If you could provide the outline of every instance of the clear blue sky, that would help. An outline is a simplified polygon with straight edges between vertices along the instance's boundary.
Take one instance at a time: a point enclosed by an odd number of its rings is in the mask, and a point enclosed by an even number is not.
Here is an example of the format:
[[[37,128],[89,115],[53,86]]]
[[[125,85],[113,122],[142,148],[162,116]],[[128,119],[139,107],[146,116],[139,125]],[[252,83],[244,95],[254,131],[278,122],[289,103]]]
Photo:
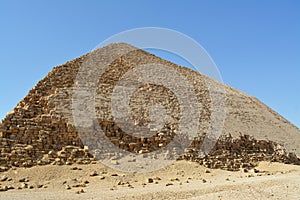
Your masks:
[[[149,26],[170,28],[181,32],[193,38],[207,50],[219,68],[225,83],[243,91],[258,98],[279,113],[296,125],[300,128],[300,95],[299,91],[300,81],[300,1],[256,0],[242,1],[238,0],[216,1],[212,0],[166,1],[159,0],[143,1],[124,0],[116,1],[110,0],[102,1],[54,0],[50,1],[10,0],[1,0],[0,5],[0,57],[1,61],[0,86],[0,116],[1,120],[26,94],[29,90],[55,66],[77,57],[89,51],[102,41],[112,35],[128,29]]]

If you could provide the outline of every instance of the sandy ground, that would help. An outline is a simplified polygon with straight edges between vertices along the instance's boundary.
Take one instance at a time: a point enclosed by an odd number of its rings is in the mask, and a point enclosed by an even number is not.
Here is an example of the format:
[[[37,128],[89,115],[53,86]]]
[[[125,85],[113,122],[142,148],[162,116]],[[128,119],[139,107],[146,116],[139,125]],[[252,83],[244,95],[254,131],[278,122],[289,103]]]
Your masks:
[[[190,200],[201,199],[290,199],[300,200],[300,166],[288,165],[276,163],[261,162],[257,168],[258,172],[227,172],[229,171],[207,169],[195,163],[184,161],[176,161],[172,165],[154,172],[144,173],[138,174],[119,172],[106,167],[100,163],[88,165],[57,166],[51,165],[34,167],[27,169],[16,168],[9,171],[0,173],[0,178],[4,176],[8,178],[7,180],[0,182],[1,186],[12,186],[15,188],[4,192],[0,192],[0,200],[11,200],[20,199],[24,200],[61,199],[79,200],[86,199],[172,199],[186,199]],[[17,188],[25,184],[28,188],[22,189]],[[98,175],[90,176],[93,172],[97,172]],[[153,183],[149,183],[149,178],[153,178]],[[19,180],[25,179],[25,183]],[[30,186],[34,188],[29,189]],[[75,167],[79,168],[74,170]]]

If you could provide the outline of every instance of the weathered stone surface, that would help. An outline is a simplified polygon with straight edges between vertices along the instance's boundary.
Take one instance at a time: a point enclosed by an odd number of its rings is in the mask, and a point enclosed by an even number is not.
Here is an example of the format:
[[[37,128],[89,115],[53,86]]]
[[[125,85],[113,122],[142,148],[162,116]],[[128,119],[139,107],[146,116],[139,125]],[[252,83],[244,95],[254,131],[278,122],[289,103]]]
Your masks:
[[[184,159],[198,162],[206,167],[211,168],[217,168],[232,171],[238,171],[242,169],[246,169],[247,170],[255,167],[259,161],[269,161],[300,165],[300,159],[296,155],[292,153],[288,153],[283,146],[274,142],[265,140],[257,140],[253,137],[248,135],[243,135],[241,134],[239,138],[234,138],[230,135],[220,137],[213,149],[208,155],[203,155],[199,149],[202,144],[204,139],[199,138],[193,142],[193,144],[190,149],[186,149],[185,154],[180,159]]]
[[[87,61],[88,54],[55,68],[31,90],[28,94],[0,123],[0,172],[5,171],[13,167],[28,167],[51,164],[59,165],[68,164],[90,164],[97,158],[110,158],[119,157],[113,152],[109,152],[107,146],[99,146],[98,141],[105,137],[110,144],[133,153],[143,154],[164,148],[171,142],[179,131],[180,113],[180,103],[173,91],[160,85],[148,84],[143,85],[131,96],[130,105],[133,122],[124,122],[130,129],[130,134],[125,131],[115,122],[111,110],[111,95],[117,82],[128,71],[140,65],[150,63],[157,63],[166,65],[184,75],[194,88],[201,109],[198,134],[190,148],[186,149],[175,148],[165,157],[186,159],[196,161],[205,166],[212,168],[218,168],[235,171],[241,168],[249,169],[255,166],[255,162],[264,160],[281,162],[293,164],[299,164],[300,147],[300,131],[276,113],[256,99],[222,84],[214,81],[189,69],[181,67],[125,44],[112,44],[104,48],[111,50],[118,51],[123,48],[133,49],[129,53],[113,61],[103,75],[100,77],[95,96],[95,110],[97,119],[93,119],[103,131],[104,135],[100,136],[94,132],[84,131],[84,142],[79,134],[79,130],[74,125],[72,111],[72,92],[77,86],[75,80],[82,63]],[[222,109],[217,107],[212,108],[210,93],[218,93],[221,86],[225,87],[227,115],[222,136],[211,153],[203,157],[199,152],[204,138],[210,127],[210,120],[212,109]],[[150,137],[139,137],[138,125],[147,125],[151,121],[148,106],[157,104],[162,105],[166,111],[166,121],[161,130],[156,130],[150,127],[147,131]],[[111,162],[118,164],[116,159]],[[284,141],[287,145],[280,145]],[[244,135],[238,136],[241,131]],[[89,144],[88,148],[83,145]],[[88,96],[86,101],[90,101]],[[100,59],[108,59],[104,57]]]

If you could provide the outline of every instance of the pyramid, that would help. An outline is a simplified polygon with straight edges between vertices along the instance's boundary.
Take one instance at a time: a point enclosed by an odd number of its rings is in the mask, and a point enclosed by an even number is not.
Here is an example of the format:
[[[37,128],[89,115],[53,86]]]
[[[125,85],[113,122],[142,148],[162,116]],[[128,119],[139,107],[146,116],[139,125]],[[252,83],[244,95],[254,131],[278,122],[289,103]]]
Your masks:
[[[133,93],[129,103],[131,107],[131,120],[121,120],[124,126],[116,123],[110,103],[113,97],[112,93],[118,88],[125,89],[139,82],[129,75],[126,81],[120,84],[122,77],[126,80],[126,72],[133,70],[142,65],[164,65],[184,76],[193,88],[195,92],[195,97],[201,108],[199,115],[197,133],[188,147],[180,150],[176,159],[188,159],[199,162],[205,166],[226,169],[233,169],[225,160],[223,164],[219,158],[221,154],[234,159],[243,157],[243,153],[248,154],[248,166],[252,166],[250,160],[258,161],[263,160],[276,161],[295,164],[300,164],[299,155],[300,157],[300,130],[274,111],[255,98],[233,88],[213,80],[188,68],[182,67],[127,44],[121,43],[114,43],[70,61],[55,68],[32,89],[27,95],[0,123],[0,170],[6,170],[12,167],[29,167],[37,165],[56,164],[70,164],[74,163],[87,164],[94,162],[102,156],[110,155],[115,152],[108,152],[108,148],[115,147],[133,153],[141,154],[161,150],[179,135],[179,120],[181,116],[180,102],[173,91],[160,85],[150,84],[145,84],[138,88],[138,91]],[[95,95],[92,99],[87,96],[81,96],[85,102],[91,102],[94,115],[91,120],[92,124],[88,128],[79,126],[76,118],[85,123],[85,116],[75,116],[74,109],[76,90],[82,66],[90,62],[102,62],[112,59],[109,65],[98,79],[96,85],[92,86]],[[222,126],[222,134],[209,155],[200,155],[197,150],[202,148],[203,140],[212,127],[211,118],[213,110],[211,94],[222,94],[226,113]],[[152,104],[161,104],[165,109],[167,115],[166,120],[160,131],[150,128],[138,129],[138,125],[146,128],[151,120],[147,106]],[[98,61],[91,60],[91,55],[101,52]],[[138,136],[142,132],[152,132],[152,136],[146,137]],[[104,140],[110,142],[107,147],[102,147],[98,142]],[[87,74],[97,79],[98,74],[87,70]],[[106,135],[98,136],[97,132],[100,127]],[[112,52],[121,55],[116,59],[111,57]],[[236,168],[240,168],[246,161],[242,160]],[[90,106],[86,105],[82,110],[88,110]],[[214,112],[223,108],[216,106]],[[134,136],[125,132],[135,132]],[[203,161],[209,157],[210,161]],[[184,100],[189,100],[187,96]],[[126,53],[122,54],[125,49]],[[94,124],[98,124],[97,128]]]

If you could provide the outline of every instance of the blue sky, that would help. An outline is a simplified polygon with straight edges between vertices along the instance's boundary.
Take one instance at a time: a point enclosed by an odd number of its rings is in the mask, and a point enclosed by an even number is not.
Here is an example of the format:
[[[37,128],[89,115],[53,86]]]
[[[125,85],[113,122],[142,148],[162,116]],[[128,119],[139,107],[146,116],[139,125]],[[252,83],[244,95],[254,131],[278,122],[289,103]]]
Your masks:
[[[231,0],[223,1],[210,0],[204,1],[174,1],[142,0],[136,1],[132,0],[122,1],[104,0],[94,1],[62,0],[43,1],[1,0],[0,5],[0,56],[1,62],[0,85],[0,116],[1,120],[26,94],[29,90],[55,66],[77,57],[91,50],[101,42],[111,36],[125,30],[141,27],[161,27],[173,29],[192,37],[206,49],[217,65],[225,83],[256,97],[296,125],[300,128],[300,96],[299,92],[300,80],[300,1],[293,1],[263,0],[235,1]]]

